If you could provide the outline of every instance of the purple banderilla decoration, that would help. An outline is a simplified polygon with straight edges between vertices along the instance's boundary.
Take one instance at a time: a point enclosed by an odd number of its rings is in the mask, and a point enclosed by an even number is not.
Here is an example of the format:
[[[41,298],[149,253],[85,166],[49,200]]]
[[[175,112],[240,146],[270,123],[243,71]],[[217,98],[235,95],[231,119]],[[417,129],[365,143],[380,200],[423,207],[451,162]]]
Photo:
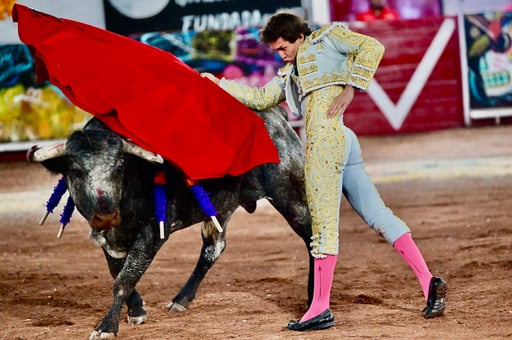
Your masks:
[[[154,188],[155,210],[155,215],[159,223],[160,235],[161,240],[165,238],[164,226],[166,219],[166,208],[167,204],[165,187],[166,183],[165,172],[162,170],[158,170],[154,177]],[[186,181],[200,206],[206,215],[210,216],[219,233],[223,231],[222,227],[216,217],[217,212],[206,191],[201,185],[187,178]],[[54,189],[46,205],[46,212],[38,224],[43,225],[49,215],[59,203],[62,197],[67,190],[67,184],[63,176],[61,177]],[[71,196],[69,196],[60,219],[61,224],[58,232],[57,237],[61,238],[65,227],[69,223],[75,208],[75,204]]]
[[[154,188],[155,210],[155,215],[159,223],[160,236],[161,240],[165,238],[164,228],[164,224],[166,220],[166,209],[167,203],[165,186],[166,182],[165,172],[162,170],[160,170],[155,173],[154,178]]]
[[[39,222],[39,225],[43,225],[47,218],[50,213],[53,213],[54,208],[58,205],[62,197],[66,191],[67,189],[67,184],[64,178],[65,177],[61,177],[58,182],[56,186],[55,186],[51,195],[46,204],[46,212],[42,217]]]
[[[47,218],[50,213],[52,213],[55,208],[59,203],[62,197],[67,190],[67,184],[63,176],[59,180],[46,204],[46,211],[38,224],[43,225]],[[61,239],[63,231],[65,227],[69,223],[75,207],[75,205],[70,195],[69,197],[60,218],[61,225],[57,236]]]
[[[209,197],[207,192],[201,185],[196,182],[192,180],[187,178],[186,181],[187,184],[190,188],[195,197],[205,214],[211,218],[215,226],[219,232],[223,232],[223,229],[216,217],[217,213],[215,208]]]
[[[60,215],[61,217],[60,221],[61,223],[57,237],[61,239],[64,229],[68,223],[69,224],[70,220],[75,208],[75,205],[73,200],[71,196],[69,196],[65,206],[62,214]]]

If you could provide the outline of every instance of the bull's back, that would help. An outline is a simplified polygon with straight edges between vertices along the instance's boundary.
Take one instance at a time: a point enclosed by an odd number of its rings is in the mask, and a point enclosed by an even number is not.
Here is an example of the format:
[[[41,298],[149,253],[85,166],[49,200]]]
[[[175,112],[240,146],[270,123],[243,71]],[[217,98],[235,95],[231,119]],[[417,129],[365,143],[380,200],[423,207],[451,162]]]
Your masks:
[[[279,153],[281,167],[286,167],[289,171],[293,168],[303,169],[304,155],[304,148],[301,139],[288,122],[288,115],[285,109],[278,105],[268,110],[256,113],[265,121],[267,130]]]

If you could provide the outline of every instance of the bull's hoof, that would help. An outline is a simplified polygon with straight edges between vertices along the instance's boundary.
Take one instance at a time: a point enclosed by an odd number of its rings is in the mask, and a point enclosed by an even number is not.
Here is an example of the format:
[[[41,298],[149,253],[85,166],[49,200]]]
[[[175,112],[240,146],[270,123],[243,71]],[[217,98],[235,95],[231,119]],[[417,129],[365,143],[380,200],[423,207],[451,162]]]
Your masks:
[[[144,323],[147,317],[147,313],[145,309],[141,306],[137,306],[134,308],[129,308],[127,318],[128,323],[131,325],[138,325]],[[146,305],[144,301],[142,301],[142,305]]]
[[[136,316],[127,316],[128,323],[131,325],[139,325],[145,322],[147,316],[145,313],[144,315]]]
[[[173,312],[182,312],[186,310],[187,310],[187,308],[177,303],[172,302],[167,305],[167,307],[168,311]]]
[[[115,339],[116,337],[114,333],[107,333],[95,330],[95,331],[92,332],[89,338],[89,340],[98,340],[111,339]]]

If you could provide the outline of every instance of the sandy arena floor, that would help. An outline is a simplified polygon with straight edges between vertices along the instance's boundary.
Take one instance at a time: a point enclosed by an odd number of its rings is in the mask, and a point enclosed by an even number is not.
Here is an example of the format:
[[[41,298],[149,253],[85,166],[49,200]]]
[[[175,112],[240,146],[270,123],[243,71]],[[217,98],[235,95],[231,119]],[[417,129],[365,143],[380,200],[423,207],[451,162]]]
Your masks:
[[[445,316],[429,320],[422,318],[423,297],[413,273],[395,251],[366,227],[344,202],[342,208],[341,249],[330,303],[336,319],[336,326],[325,331],[294,333],[283,328],[287,321],[302,316],[306,300],[307,251],[281,217],[264,200],[252,216],[239,209],[229,225],[227,249],[207,276],[189,310],[179,314],[168,313],[165,307],[186,280],[197,260],[201,239],[198,225],[172,235],[138,286],[148,309],[147,323],[132,327],[122,320],[118,339],[406,339],[500,339],[512,337],[512,125],[459,129],[412,135],[360,138],[368,170],[389,207],[408,224],[433,273],[444,277],[450,286]],[[101,251],[88,238],[88,227],[80,216],[75,214],[62,239],[56,239],[60,209],[49,218],[44,227],[37,225],[47,198],[56,182],[39,164],[15,163],[0,163],[0,241],[1,245],[0,296],[1,339],[87,339],[98,321],[103,317],[111,303],[111,279]]]

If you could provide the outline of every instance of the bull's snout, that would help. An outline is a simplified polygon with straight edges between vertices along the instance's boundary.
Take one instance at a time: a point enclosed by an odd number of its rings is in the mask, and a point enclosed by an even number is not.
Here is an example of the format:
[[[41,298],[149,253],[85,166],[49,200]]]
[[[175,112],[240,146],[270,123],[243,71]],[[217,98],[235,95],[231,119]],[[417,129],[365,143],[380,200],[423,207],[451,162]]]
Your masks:
[[[119,211],[114,211],[116,212],[106,213],[101,213],[99,212],[94,214],[92,218],[91,225],[93,229],[98,230],[102,230],[109,229],[118,225],[119,225],[121,220],[120,217]]]

